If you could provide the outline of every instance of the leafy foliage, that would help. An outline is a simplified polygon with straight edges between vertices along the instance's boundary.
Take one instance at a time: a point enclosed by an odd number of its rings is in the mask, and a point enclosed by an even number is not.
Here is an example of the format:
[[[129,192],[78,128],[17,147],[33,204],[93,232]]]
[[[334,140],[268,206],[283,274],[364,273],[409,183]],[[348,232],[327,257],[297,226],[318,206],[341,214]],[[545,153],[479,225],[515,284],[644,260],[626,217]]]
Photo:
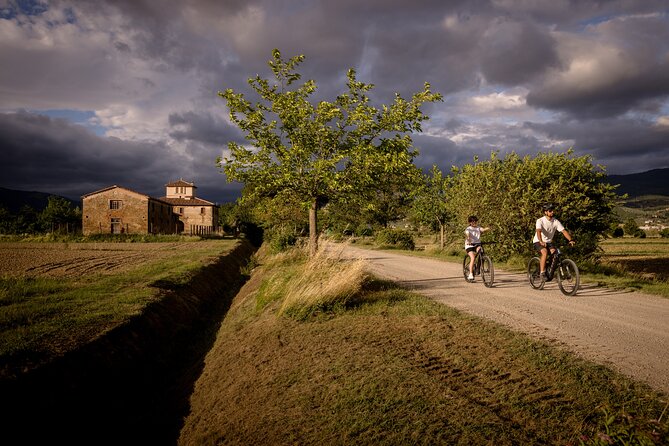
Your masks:
[[[357,80],[355,70],[349,69],[347,76],[348,91],[339,95],[333,102],[321,101],[313,104],[310,100],[318,88],[312,79],[298,85],[301,75],[294,70],[304,59],[303,54],[284,61],[279,50],[274,49],[269,65],[275,77],[274,82],[257,76],[248,82],[260,100],[254,105],[241,94],[228,89],[218,95],[227,101],[231,122],[240,128],[251,147],[232,142],[228,142],[229,156],[217,160],[229,180],[245,183],[245,199],[272,197],[286,191],[308,208],[311,251],[313,256],[317,247],[317,211],[330,201],[347,197],[360,199],[369,197],[391,178],[411,176],[416,169],[412,161],[416,154],[409,133],[421,130],[421,122],[429,118],[420,111],[423,103],[441,100],[441,95],[430,92],[430,85],[425,82],[424,89],[407,100],[396,94],[393,104],[376,107],[370,104],[368,93],[374,86]]]
[[[49,196],[47,205],[41,212],[27,205],[20,208],[16,214],[13,214],[5,208],[0,207],[0,233],[5,234],[35,234],[47,232],[58,233],[74,232],[81,227],[81,212],[79,208],[74,208],[69,201],[61,197],[53,196]]]
[[[381,245],[396,247],[402,249],[411,250],[415,250],[415,242],[411,233],[407,231],[398,229],[385,229],[376,233],[376,242]]]
[[[646,235],[644,231],[639,227],[634,218],[630,218],[625,222],[623,226],[624,234],[630,236],[635,237],[639,237],[644,238]]]
[[[596,256],[598,238],[610,228],[616,196],[615,187],[605,182],[606,177],[602,167],[592,165],[590,156],[577,156],[570,150],[564,153],[540,153],[534,157],[526,156],[522,158],[513,152],[500,159],[494,151],[488,161],[477,161],[460,169],[454,168],[452,174],[452,184],[449,190],[448,209],[464,227],[468,215],[477,215],[482,225],[491,227],[490,237],[498,242],[493,248],[494,255],[503,260],[515,253],[530,253],[535,220],[542,216],[541,207],[543,203],[552,202],[556,207],[556,216],[577,240],[577,247],[568,255],[579,257]]]
[[[423,176],[423,184],[415,191],[412,212],[414,218],[423,224],[427,224],[434,229],[438,229],[440,233],[440,248],[444,249],[444,234],[446,225],[451,216],[447,202],[448,198],[448,194],[449,178],[444,176],[435,164],[428,175]]]

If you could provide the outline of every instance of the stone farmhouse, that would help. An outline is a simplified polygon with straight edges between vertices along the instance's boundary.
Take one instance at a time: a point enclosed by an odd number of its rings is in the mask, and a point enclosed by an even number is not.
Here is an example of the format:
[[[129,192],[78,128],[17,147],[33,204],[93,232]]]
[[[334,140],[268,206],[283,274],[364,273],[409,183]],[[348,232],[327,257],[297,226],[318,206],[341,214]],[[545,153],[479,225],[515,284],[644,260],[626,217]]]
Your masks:
[[[166,184],[166,193],[164,197],[156,198],[116,185],[105,188],[82,196],[82,229],[84,235],[97,234],[178,234],[201,235],[217,233],[219,229],[218,222],[218,206],[211,202],[195,197],[195,184],[180,179],[180,180]]]

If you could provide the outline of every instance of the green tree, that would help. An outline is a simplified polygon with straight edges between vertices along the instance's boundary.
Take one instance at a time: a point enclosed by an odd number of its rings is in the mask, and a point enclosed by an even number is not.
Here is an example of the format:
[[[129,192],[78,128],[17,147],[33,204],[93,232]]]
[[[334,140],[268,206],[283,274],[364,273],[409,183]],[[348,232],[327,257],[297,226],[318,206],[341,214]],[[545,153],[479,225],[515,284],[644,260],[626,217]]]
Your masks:
[[[321,101],[314,104],[309,100],[318,88],[312,79],[298,85],[301,75],[294,70],[305,58],[301,55],[285,61],[276,48],[269,63],[275,79],[271,81],[257,76],[248,80],[250,85],[260,99],[254,104],[231,89],[218,93],[227,103],[232,123],[239,127],[252,147],[248,148],[234,142],[228,142],[229,156],[216,160],[229,181],[238,181],[245,184],[248,195],[242,199],[271,196],[286,190],[308,207],[309,219],[310,251],[312,255],[317,251],[318,243],[317,211],[328,202],[346,196],[368,197],[378,185],[393,176],[400,176],[413,169],[413,159],[417,153],[412,149],[411,131],[421,131],[421,122],[429,118],[420,110],[423,103],[441,100],[441,95],[430,92],[430,85],[425,82],[424,89],[407,100],[396,94],[393,104],[376,107],[370,104],[368,93],[375,86],[358,81],[354,69],[349,69],[347,76],[347,90],[331,102]]]
[[[445,242],[445,230],[446,224],[451,217],[448,206],[447,201],[449,182],[449,178],[444,176],[440,169],[435,164],[428,174],[424,176],[422,186],[415,191],[413,204],[412,213],[417,220],[421,223],[429,225],[438,229],[440,236],[440,246],[443,250]]]
[[[625,234],[632,237],[640,237],[645,236],[645,232],[641,229],[639,227],[637,223],[634,218],[630,218],[623,224],[623,229]]]
[[[592,165],[590,156],[575,156],[573,150],[562,153],[540,153],[534,157],[526,156],[522,158],[513,152],[501,159],[493,152],[489,160],[469,164],[452,172],[452,186],[449,190],[448,207],[461,225],[465,227],[468,215],[476,214],[482,224],[492,228],[490,236],[498,242],[493,248],[495,255],[503,259],[514,253],[529,253],[535,220],[542,215],[541,205],[547,201],[556,204],[556,216],[577,240],[575,255],[585,257],[597,254],[599,237],[609,230],[616,198],[615,187],[607,183],[603,167]]]
[[[47,206],[41,213],[39,217],[42,229],[52,232],[57,230],[62,231],[63,228],[68,231],[78,225],[81,218],[81,214],[78,208],[73,208],[71,203],[64,198],[55,196],[49,196]]]
[[[15,220],[14,231],[12,232],[19,234],[33,234],[41,231],[41,227],[39,221],[40,214],[35,209],[28,205],[25,205],[20,208]]]

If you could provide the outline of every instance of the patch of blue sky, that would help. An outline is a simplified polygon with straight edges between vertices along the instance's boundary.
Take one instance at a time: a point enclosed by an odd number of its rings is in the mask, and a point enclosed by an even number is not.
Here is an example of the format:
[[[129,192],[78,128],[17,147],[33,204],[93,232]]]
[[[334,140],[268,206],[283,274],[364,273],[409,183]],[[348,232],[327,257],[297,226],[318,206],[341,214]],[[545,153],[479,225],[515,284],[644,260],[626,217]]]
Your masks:
[[[20,14],[32,16],[41,14],[48,10],[48,5],[46,2],[37,0],[18,0],[0,8],[0,19],[11,20]]]
[[[103,136],[106,134],[107,128],[98,124],[94,111],[84,111],[60,109],[55,109],[53,110],[44,110],[34,111],[32,112],[55,118],[64,119],[75,124],[83,126],[99,136]]]

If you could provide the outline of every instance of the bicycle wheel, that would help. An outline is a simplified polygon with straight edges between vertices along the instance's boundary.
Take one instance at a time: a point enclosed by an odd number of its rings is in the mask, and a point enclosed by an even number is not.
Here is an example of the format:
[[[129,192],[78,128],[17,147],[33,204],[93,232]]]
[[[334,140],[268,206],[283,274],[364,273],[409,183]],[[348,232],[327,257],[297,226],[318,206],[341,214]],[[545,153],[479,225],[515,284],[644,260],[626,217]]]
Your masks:
[[[468,276],[470,272],[469,266],[470,266],[471,259],[469,255],[465,254],[463,261],[463,274],[466,281],[469,282]]]
[[[531,287],[535,289],[543,289],[545,281],[541,279],[540,274],[540,259],[537,257],[532,257],[528,263],[528,277]]]
[[[481,261],[481,272],[482,278],[486,287],[492,287],[494,280],[494,267],[491,258],[486,255],[483,255]]]
[[[575,295],[578,290],[580,282],[580,274],[577,265],[571,259],[565,259],[560,262],[557,272],[557,277],[558,285],[563,294],[570,296]]]

